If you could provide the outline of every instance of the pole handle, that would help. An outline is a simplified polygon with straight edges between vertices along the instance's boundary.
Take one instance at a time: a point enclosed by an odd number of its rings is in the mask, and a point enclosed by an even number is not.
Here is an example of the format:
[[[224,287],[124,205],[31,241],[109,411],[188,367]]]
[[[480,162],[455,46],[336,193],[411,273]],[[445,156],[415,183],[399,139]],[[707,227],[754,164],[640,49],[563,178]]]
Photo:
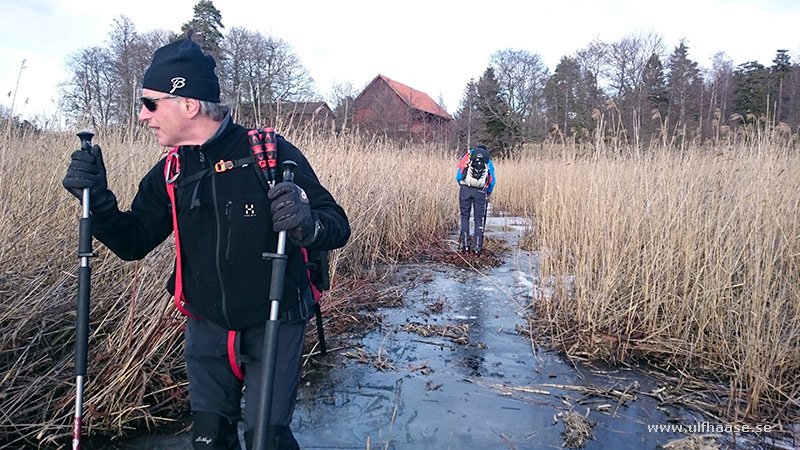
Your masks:
[[[88,151],[91,149],[92,145],[91,141],[94,135],[94,133],[87,131],[82,131],[77,134],[81,141],[81,151]]]
[[[287,160],[282,163],[283,170],[283,174],[282,181],[294,183],[294,171],[297,167],[297,163],[291,160]]]

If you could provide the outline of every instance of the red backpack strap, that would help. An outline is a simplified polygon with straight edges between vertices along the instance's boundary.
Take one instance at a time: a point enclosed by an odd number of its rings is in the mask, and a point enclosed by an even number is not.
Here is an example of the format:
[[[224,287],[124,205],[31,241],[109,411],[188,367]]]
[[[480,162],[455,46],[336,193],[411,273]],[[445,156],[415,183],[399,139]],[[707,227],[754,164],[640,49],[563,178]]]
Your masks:
[[[320,302],[322,293],[312,281],[311,272],[308,266],[309,258],[307,248],[301,247],[301,252],[306,266],[306,270],[313,297],[315,301],[314,309],[318,339],[321,354],[324,355],[327,353],[326,341],[325,341],[322,315]]]
[[[321,292],[314,284],[311,280],[311,273],[308,267],[309,258],[308,257],[308,252],[305,247],[301,247],[301,252],[303,256],[304,261],[306,264],[306,268],[307,274],[312,291],[312,295],[315,301],[315,302],[319,303],[321,298]]]
[[[239,358],[240,354],[240,339],[241,333],[234,330],[228,330],[227,348],[228,358],[231,369],[237,379],[244,382],[244,376]]]
[[[167,154],[164,174],[165,178],[167,192],[171,202],[172,207],[173,229],[176,251],[175,288],[174,296],[176,307],[185,315],[197,319],[201,319],[188,312],[185,306],[188,303],[183,295],[181,254],[176,205],[174,184],[180,174],[180,160],[178,152],[178,147],[174,147]]]

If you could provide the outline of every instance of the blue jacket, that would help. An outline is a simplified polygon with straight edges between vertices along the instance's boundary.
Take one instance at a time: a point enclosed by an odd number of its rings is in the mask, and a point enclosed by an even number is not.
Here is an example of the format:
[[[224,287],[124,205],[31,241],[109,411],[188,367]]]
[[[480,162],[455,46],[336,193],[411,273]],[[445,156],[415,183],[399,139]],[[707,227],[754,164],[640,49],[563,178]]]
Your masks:
[[[461,160],[457,168],[456,180],[460,184],[466,172],[465,170],[469,163],[470,159],[473,149],[470,149]],[[484,188],[489,196],[492,193],[496,180],[493,163],[489,158],[488,165],[489,174],[487,184],[488,185]]]

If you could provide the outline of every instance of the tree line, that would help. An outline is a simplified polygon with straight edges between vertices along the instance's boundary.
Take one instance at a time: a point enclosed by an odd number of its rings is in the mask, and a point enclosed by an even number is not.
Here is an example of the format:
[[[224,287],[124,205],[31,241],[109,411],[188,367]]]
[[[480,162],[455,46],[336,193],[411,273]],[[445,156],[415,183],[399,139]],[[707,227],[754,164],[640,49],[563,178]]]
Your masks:
[[[59,86],[61,93],[61,109],[71,122],[101,130],[111,127],[130,127],[137,123],[142,79],[156,49],[181,37],[189,37],[216,58],[222,96],[237,116],[245,116],[258,124],[275,113],[277,106],[282,102],[310,101],[319,98],[312,78],[288,43],[281,39],[238,27],[233,27],[224,34],[221,13],[210,0],[200,0],[194,7],[193,19],[183,24],[180,33],[162,30],[139,33],[130,18],[122,15],[114,19],[107,46],[95,46],[82,49],[69,56],[66,63],[71,77]]]
[[[495,52],[485,72],[467,85],[456,116],[457,138],[461,144],[480,141],[504,152],[511,152],[525,142],[540,142],[547,139],[591,145],[601,140],[619,147],[644,149],[660,146],[684,148],[688,145],[713,144],[742,130],[776,131],[790,137],[800,124],[800,65],[793,64],[787,49],[778,49],[770,67],[751,61],[736,65],[723,51],[713,56],[710,69],[704,69],[690,57],[689,48],[683,40],[669,51],[658,33],[634,33],[612,44],[596,40],[569,56],[563,56],[551,74],[538,55],[527,51],[508,49]]]
[[[659,144],[681,148],[689,145],[714,143],[743,128],[777,130],[789,135],[800,126],[800,65],[793,63],[788,51],[780,48],[770,66],[751,61],[736,65],[723,51],[713,56],[710,69],[703,68],[690,57],[690,49],[683,40],[675,48],[668,48],[659,33],[639,31],[610,44],[597,39],[572,54],[562,57],[552,73],[537,54],[526,50],[506,49],[494,52],[484,73],[468,82],[455,116],[454,142],[445,143],[459,148],[481,142],[504,153],[514,152],[525,143],[552,140],[592,145],[602,140],[615,146],[645,149]],[[279,38],[236,26],[223,33],[222,15],[211,0],[200,0],[194,7],[193,18],[181,26],[181,33],[159,30],[140,33],[128,17],[115,17],[107,45],[81,49],[66,59],[71,78],[61,84],[63,113],[74,123],[101,130],[116,126],[130,127],[137,122],[141,80],[156,48],[187,34],[217,59],[223,99],[242,123],[265,123],[273,121],[281,102],[323,101],[311,76],[289,44]],[[349,105],[360,91],[347,83],[331,87],[330,100],[339,126],[346,126],[352,112]]]

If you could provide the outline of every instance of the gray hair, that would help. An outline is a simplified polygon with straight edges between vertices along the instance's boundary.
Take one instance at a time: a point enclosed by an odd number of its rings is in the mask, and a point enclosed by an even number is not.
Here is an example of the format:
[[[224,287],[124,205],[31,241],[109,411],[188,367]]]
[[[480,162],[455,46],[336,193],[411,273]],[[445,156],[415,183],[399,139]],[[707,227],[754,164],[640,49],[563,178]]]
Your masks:
[[[220,103],[216,103],[204,100],[198,100],[200,105],[200,114],[208,117],[215,121],[220,122],[225,118],[229,111],[229,107],[224,105]]]

